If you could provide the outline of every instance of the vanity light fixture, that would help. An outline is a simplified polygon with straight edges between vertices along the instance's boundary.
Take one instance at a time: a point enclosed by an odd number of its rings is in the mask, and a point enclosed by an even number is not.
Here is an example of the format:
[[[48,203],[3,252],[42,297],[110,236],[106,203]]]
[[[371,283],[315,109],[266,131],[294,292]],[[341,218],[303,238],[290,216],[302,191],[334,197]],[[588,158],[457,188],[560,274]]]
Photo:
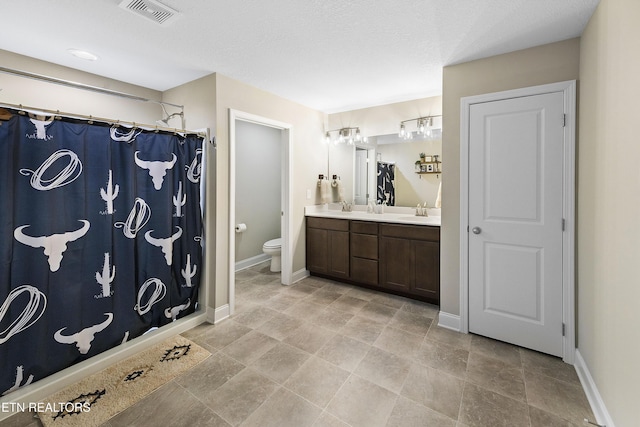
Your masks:
[[[431,116],[420,117],[406,120],[400,122],[400,130],[398,136],[403,139],[408,140],[413,139],[413,131],[407,129],[404,123],[415,121],[416,123],[416,130],[417,134],[428,138],[432,136],[433,122],[433,117],[441,117],[441,115],[435,115]]]
[[[329,144],[332,140],[334,144],[342,143],[346,143],[352,145],[355,143],[368,143],[367,137],[362,135],[358,127],[348,127],[344,128],[326,131],[325,136],[325,143]],[[331,132],[337,132],[337,138],[332,139]]]

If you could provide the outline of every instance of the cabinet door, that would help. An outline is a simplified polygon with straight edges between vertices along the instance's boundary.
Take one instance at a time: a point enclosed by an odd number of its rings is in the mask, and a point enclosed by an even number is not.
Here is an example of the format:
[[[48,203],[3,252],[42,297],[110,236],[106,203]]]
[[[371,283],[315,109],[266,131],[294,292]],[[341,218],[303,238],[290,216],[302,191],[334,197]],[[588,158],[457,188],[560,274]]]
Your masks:
[[[332,230],[328,232],[328,243],[329,269],[328,274],[337,277],[349,278],[349,266],[350,262],[349,249],[349,231],[336,231]]]
[[[380,285],[386,288],[406,292],[410,291],[412,279],[413,267],[411,240],[401,238],[385,237],[380,237],[380,255],[379,259],[380,277]]]
[[[440,274],[439,258],[439,243],[426,241],[412,241],[413,251],[415,259],[414,268],[415,279],[413,283],[412,292],[414,294],[430,298],[435,303],[439,303]]]
[[[327,274],[329,271],[329,260],[328,256],[329,252],[328,241],[328,230],[315,228],[311,228],[307,227],[307,232],[306,239],[307,243],[306,248],[307,267],[309,271],[323,274]]]

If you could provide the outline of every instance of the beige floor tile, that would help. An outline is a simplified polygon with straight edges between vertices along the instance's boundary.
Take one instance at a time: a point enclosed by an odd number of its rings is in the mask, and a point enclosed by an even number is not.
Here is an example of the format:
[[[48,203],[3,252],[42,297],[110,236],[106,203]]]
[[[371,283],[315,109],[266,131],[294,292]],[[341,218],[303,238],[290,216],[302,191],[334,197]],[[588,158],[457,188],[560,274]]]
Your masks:
[[[230,425],[213,411],[186,390],[174,382],[169,382],[148,396],[109,420],[109,424],[113,426],[143,426],[176,425],[226,427]]]
[[[566,363],[562,359],[530,350],[526,349],[521,349],[522,364],[524,369],[533,373],[545,375],[557,379],[578,384],[580,383],[574,366]]]
[[[277,312],[277,311],[261,306],[257,306],[253,309],[251,309],[241,313],[233,315],[231,318],[237,323],[241,324],[250,328],[253,329],[257,328],[272,318]]]
[[[594,417],[585,394],[580,385],[572,382],[567,382],[551,378],[545,375],[539,375],[525,372],[525,382],[527,397],[527,402],[531,405],[577,424],[581,424],[584,418],[594,420]]]
[[[399,393],[412,364],[409,360],[375,347],[372,347],[359,364],[354,373],[395,393]]]
[[[329,307],[335,309],[346,312],[354,314],[358,313],[369,301],[365,300],[348,295],[350,294],[345,294],[339,298],[329,305]]]
[[[370,346],[354,339],[340,335],[334,335],[316,354],[316,355],[348,371],[353,371],[369,350]]]
[[[324,408],[350,375],[350,373],[316,356],[312,356],[285,382],[284,386],[317,405]]]
[[[335,335],[335,332],[329,330],[312,324],[304,324],[292,334],[283,340],[283,342],[290,344],[311,354],[315,353],[328,341]]]
[[[352,374],[328,405],[327,410],[341,420],[352,426],[362,426],[370,427],[385,426],[386,422],[394,407],[398,396],[388,390],[359,377]]]
[[[283,312],[305,297],[305,295],[301,295],[289,294],[281,291],[278,295],[271,297],[268,301],[268,307],[274,310]]]
[[[477,335],[472,335],[470,351],[473,352],[477,352],[489,357],[497,358],[507,363],[517,366],[521,366],[521,356],[519,347],[513,345]]]
[[[325,305],[316,304],[312,302],[307,298],[301,300],[295,304],[284,311],[285,314],[292,316],[301,320],[306,321],[322,312],[326,307]]]
[[[426,338],[423,342],[414,359],[420,363],[446,372],[461,378],[465,378],[469,352],[463,349],[438,342]]]
[[[460,421],[470,427],[530,427],[528,408],[526,404],[474,385],[466,382],[460,412]]]
[[[323,410],[297,395],[281,387],[267,399],[254,413],[250,415],[246,421],[242,423],[242,427],[302,427],[311,426],[317,419]]]
[[[378,295],[380,294],[375,291],[357,286],[353,286],[348,292],[348,295],[358,298],[363,300],[370,301]]]
[[[295,332],[301,325],[301,320],[285,314],[278,313],[269,320],[256,329],[259,332],[281,341]]]
[[[256,331],[252,331],[241,337],[221,350],[222,352],[246,365],[251,363],[256,360],[276,345],[279,341],[275,339]]]
[[[571,423],[570,421],[566,420],[535,407],[529,405],[529,411],[531,422],[531,427],[577,427],[584,426],[584,423],[578,424]],[[592,423],[596,420],[591,419]]]
[[[310,354],[290,345],[283,343],[279,343],[263,355],[250,365],[253,369],[260,373],[281,384],[289,378],[296,370],[300,368],[303,364],[310,356]]]
[[[306,281],[302,281],[294,284],[290,286],[285,287],[285,289],[281,292],[292,295],[297,295],[305,297],[317,291],[319,288],[315,286],[313,281]]]
[[[389,306],[393,308],[400,309],[409,299],[399,296],[391,294],[380,293],[375,293],[371,299],[371,302],[373,302]]]
[[[456,427],[456,421],[428,408],[403,397],[399,397],[386,426],[387,427]]]
[[[440,327],[433,323],[427,334],[427,338],[436,341],[453,346],[459,347],[465,350],[469,351],[471,346],[472,334],[465,334]]]
[[[418,403],[445,415],[457,421],[462,398],[464,384],[463,380],[444,372],[430,367],[417,364],[413,364],[408,374],[400,394]]]
[[[337,418],[329,413],[324,411],[316,421],[312,427],[352,427]]]
[[[488,357],[478,353],[470,353],[467,369],[467,380],[479,386],[517,400],[525,402],[526,398],[524,376],[522,368],[511,365],[500,360]]]
[[[266,377],[254,371],[250,368],[246,368],[219,388],[217,393],[213,393],[208,399],[204,400],[205,404],[230,424],[236,426],[243,422],[252,413],[272,394],[280,387],[277,384]]]
[[[386,324],[390,321],[398,310],[398,309],[382,304],[377,303],[373,302],[368,302],[358,313],[358,315],[381,323]]]
[[[423,341],[422,336],[413,334],[402,330],[387,326],[378,337],[374,344],[374,346],[408,359],[414,358],[421,346]]]
[[[343,295],[343,294],[334,289],[328,288],[329,289],[321,288],[312,294],[310,297],[314,303],[324,305],[328,305],[332,303]]]
[[[436,317],[439,312],[439,307],[434,305],[414,300],[407,300],[400,310],[420,315],[432,319]]]
[[[198,398],[207,398],[213,393],[215,393],[218,388],[244,369],[246,366],[219,351],[174,380]]]
[[[228,319],[218,324],[204,334],[198,337],[198,340],[201,340],[209,346],[218,349],[222,349],[248,333],[251,332],[251,329],[230,319]]]
[[[350,313],[342,311],[329,307],[327,307],[322,311],[309,319],[310,323],[335,331],[340,330],[354,315]]]
[[[339,332],[343,335],[350,337],[369,344],[373,344],[386,326],[382,323],[378,322],[359,315],[355,315],[349,320]]]
[[[389,322],[388,325],[408,332],[423,336],[425,336],[430,328],[432,320],[421,315],[400,310],[399,310]]]

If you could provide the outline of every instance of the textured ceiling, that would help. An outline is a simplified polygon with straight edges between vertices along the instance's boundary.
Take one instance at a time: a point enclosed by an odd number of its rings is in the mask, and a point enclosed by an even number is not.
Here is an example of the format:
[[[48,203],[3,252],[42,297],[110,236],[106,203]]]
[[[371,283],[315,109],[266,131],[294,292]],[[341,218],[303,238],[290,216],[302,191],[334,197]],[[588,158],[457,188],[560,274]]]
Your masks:
[[[1,49],[162,91],[214,72],[219,73],[322,111],[334,112],[442,94],[442,66],[449,65],[579,36],[600,0],[237,0],[160,0],[164,4],[181,12],[179,18],[167,26],[162,26],[117,7],[121,0],[23,0],[3,2]],[[86,49],[99,56],[99,61],[89,62],[73,57],[65,51],[70,48]]]

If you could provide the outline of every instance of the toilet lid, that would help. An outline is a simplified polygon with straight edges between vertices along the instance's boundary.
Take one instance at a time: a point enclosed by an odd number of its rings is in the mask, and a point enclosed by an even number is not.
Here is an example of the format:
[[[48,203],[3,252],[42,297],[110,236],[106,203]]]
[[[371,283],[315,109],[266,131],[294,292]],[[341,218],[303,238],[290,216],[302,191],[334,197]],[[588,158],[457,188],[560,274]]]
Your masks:
[[[263,247],[268,248],[277,248],[281,247],[281,238],[278,238],[267,241],[266,243],[264,243]]]

